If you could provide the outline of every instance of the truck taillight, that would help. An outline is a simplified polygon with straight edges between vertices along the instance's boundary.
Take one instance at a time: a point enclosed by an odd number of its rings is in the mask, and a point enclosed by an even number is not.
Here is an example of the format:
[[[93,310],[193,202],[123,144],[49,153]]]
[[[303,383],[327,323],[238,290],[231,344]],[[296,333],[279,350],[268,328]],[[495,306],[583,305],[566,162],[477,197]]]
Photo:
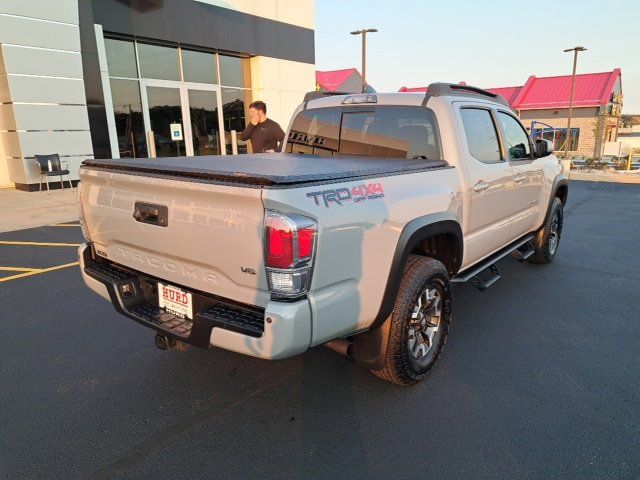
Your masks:
[[[267,210],[265,210],[265,231],[264,235],[265,261],[270,292],[276,297],[292,298],[305,294],[308,290],[311,276],[317,229],[317,225],[314,220],[300,215]]]

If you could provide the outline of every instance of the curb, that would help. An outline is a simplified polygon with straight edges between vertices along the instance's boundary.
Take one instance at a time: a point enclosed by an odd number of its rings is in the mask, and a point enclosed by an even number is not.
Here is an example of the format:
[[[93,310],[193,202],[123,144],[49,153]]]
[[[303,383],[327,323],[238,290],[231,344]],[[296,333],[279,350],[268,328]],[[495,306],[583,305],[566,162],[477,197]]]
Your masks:
[[[640,184],[640,175],[636,174],[594,174],[582,173],[571,171],[568,176],[570,180],[613,183],[636,184]]]

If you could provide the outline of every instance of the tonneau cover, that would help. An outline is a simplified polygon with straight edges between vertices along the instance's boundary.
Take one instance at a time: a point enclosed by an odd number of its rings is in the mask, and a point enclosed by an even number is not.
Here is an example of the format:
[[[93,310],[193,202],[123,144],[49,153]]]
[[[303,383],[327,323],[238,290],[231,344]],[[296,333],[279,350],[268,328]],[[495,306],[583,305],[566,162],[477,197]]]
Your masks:
[[[379,158],[356,156],[321,157],[316,155],[281,153],[264,153],[235,156],[212,156],[123,159],[88,159],[83,162],[84,166],[124,172],[136,172],[168,175],[217,181],[242,183],[263,186],[288,186],[313,182],[346,179],[367,176],[378,176],[413,172],[447,166],[446,161],[438,160],[387,158]]]

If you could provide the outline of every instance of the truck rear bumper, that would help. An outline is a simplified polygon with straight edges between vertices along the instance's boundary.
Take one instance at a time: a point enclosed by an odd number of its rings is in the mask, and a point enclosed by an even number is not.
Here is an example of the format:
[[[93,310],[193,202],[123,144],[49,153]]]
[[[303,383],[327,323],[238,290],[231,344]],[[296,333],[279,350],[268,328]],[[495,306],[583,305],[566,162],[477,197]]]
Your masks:
[[[84,280],[89,288],[112,303],[118,312],[156,331],[160,334],[202,348],[219,347],[248,355],[266,359],[277,359],[286,358],[303,352],[309,347],[311,339],[311,314],[309,304],[306,299],[291,303],[270,301],[265,309],[235,303],[231,301],[201,292],[192,291],[194,308],[193,320],[181,318],[158,307],[157,296],[157,282],[162,280],[111,262],[95,255],[90,244],[86,243],[79,247],[80,268]],[[128,290],[125,294],[122,289],[126,284]],[[187,287],[177,286],[190,291]]]

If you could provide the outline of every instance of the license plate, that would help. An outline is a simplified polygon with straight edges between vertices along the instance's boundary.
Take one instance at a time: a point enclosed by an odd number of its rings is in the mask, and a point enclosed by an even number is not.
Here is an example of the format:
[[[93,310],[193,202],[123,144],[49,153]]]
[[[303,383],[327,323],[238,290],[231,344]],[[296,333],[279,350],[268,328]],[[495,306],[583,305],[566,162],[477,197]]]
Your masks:
[[[186,318],[193,319],[193,307],[192,294],[181,289],[170,285],[166,285],[158,282],[158,290],[159,306],[169,312],[181,318]]]

